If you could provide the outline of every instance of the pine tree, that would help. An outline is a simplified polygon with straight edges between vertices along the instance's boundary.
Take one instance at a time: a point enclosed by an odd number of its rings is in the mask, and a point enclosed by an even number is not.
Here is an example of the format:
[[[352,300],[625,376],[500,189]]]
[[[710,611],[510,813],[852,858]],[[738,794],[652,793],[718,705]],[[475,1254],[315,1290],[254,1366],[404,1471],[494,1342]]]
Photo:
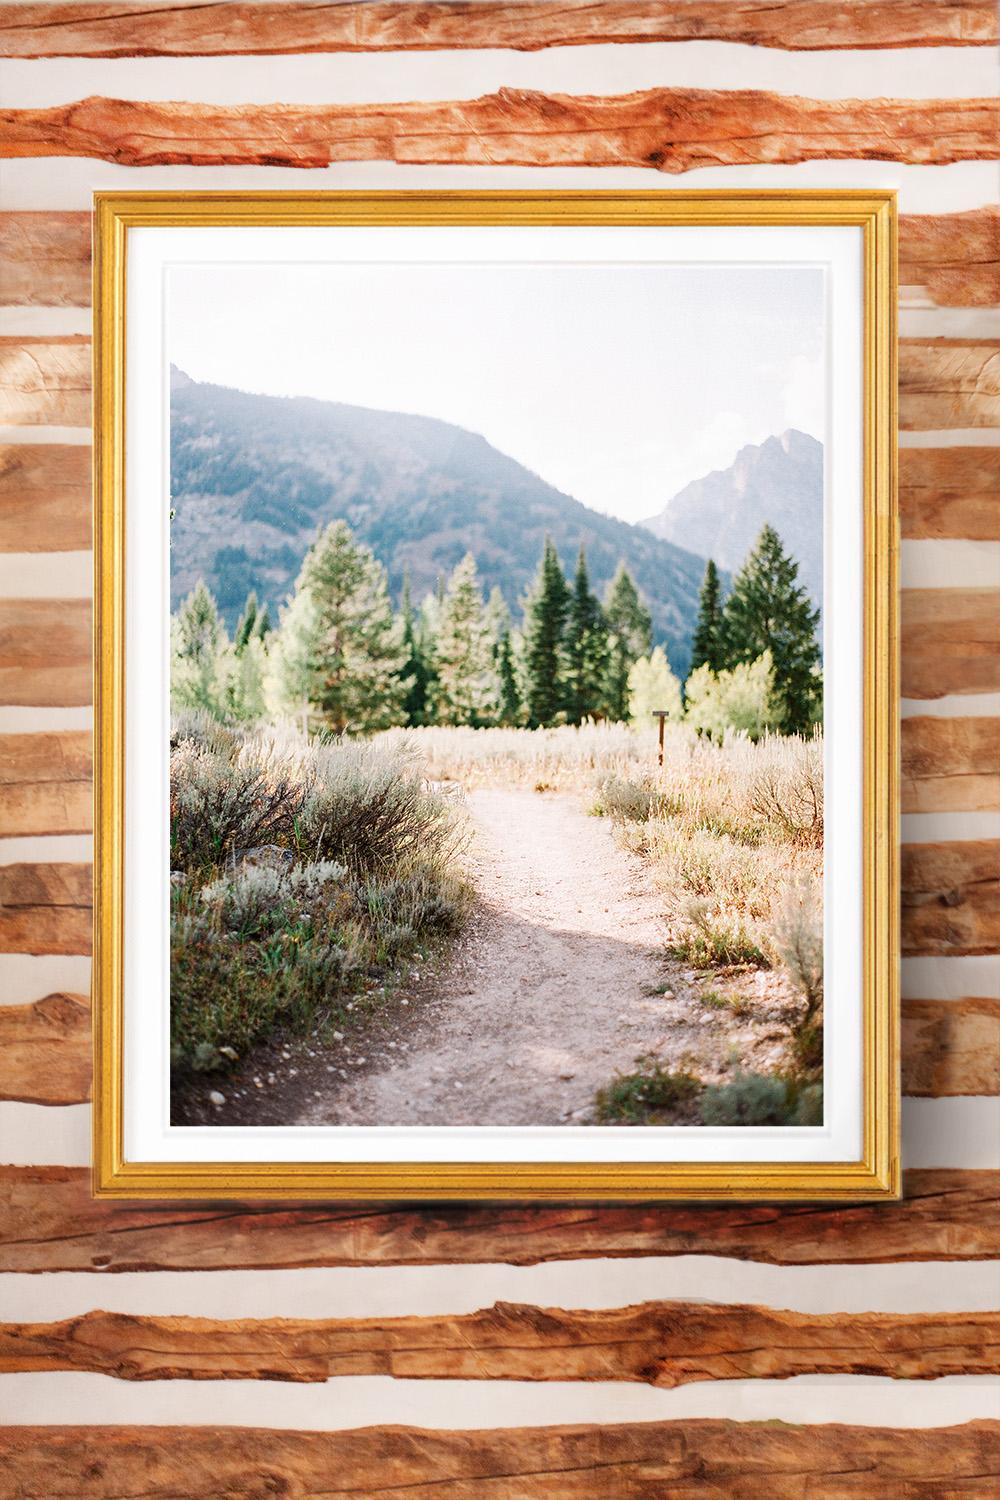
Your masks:
[[[820,655],[816,632],[819,616],[798,580],[798,565],[785,554],[778,534],[766,524],[754,548],[736,576],[723,612],[723,631],[727,666],[753,662],[768,652],[773,664],[775,704],[778,728],[785,734],[807,733],[818,716],[821,692],[819,671]]]
[[[251,640],[263,641],[271,628],[267,603],[260,607],[255,589],[251,589],[248,593],[243,610],[238,620],[234,636],[233,647],[236,655],[240,656]]]
[[[266,711],[264,684],[267,666],[267,653],[264,643],[254,630],[238,652],[234,647],[226,653],[225,701],[227,720],[236,723],[255,723],[264,718]]]
[[[431,714],[430,689],[435,680],[430,643],[423,616],[415,612],[412,606],[410,580],[408,571],[404,577],[402,604],[403,644],[405,655],[401,675],[408,684],[402,704],[406,723],[411,726],[420,726],[429,723]]]
[[[496,660],[500,644],[505,634],[509,634],[511,627],[510,612],[499,586],[493,586],[485,606],[485,617],[494,648],[494,656]]]
[[[493,644],[473,556],[468,552],[451,574],[444,595],[436,644],[437,683],[435,690],[436,720],[442,723],[482,726],[494,716],[497,708],[498,688],[493,658]]]
[[[171,696],[174,707],[201,709],[220,719],[226,715],[225,686],[226,670],[225,661],[229,643],[215,600],[203,580],[199,580],[194,589],[181,604],[171,622]]]
[[[717,672],[725,666],[722,632],[722,606],[719,574],[714,560],[708,559],[699,596],[699,612],[692,643],[691,671],[705,664],[712,672]]]
[[[601,712],[609,652],[608,629],[600,603],[590,588],[585,552],[581,545],[568,612],[565,633],[565,700],[568,723],[579,724],[587,717],[595,717]]]
[[[346,523],[336,520],[325,529],[304,560],[291,604],[282,621],[283,697],[304,699],[326,727],[338,733],[371,731],[399,723],[408,682],[401,674],[404,661],[402,624],[392,616],[385,571],[368,548],[356,542]]]
[[[525,653],[526,705],[529,727],[541,727],[554,724],[564,708],[563,657],[563,636],[568,611],[569,593],[556,550],[551,538],[546,537],[541,561],[525,610]]]
[[[515,666],[513,649],[510,632],[506,630],[501,637],[496,654],[496,665],[499,691],[498,722],[507,727],[519,725],[522,721],[522,704]]]
[[[237,622],[233,642],[235,653],[240,655],[255,632],[255,628],[258,614],[258,598],[255,590],[251,589],[247,595],[243,610]]]
[[[612,721],[625,722],[629,717],[629,702],[628,677],[633,661],[650,653],[652,642],[652,619],[623,563],[619,563],[618,568],[606,591],[604,611],[609,633],[609,651],[604,686],[605,713]]]

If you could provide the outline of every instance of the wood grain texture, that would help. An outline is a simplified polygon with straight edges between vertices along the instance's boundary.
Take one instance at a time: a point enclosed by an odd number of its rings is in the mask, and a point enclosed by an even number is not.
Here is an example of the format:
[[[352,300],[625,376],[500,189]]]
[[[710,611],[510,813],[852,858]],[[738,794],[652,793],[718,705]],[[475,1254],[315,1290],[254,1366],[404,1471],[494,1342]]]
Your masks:
[[[992,205],[960,213],[939,215],[903,215],[899,224],[899,286],[909,288],[921,288],[933,302],[945,306],[988,306],[1000,304],[1000,208]]]
[[[942,215],[901,215],[899,222],[901,286],[919,290],[942,306],[1000,305],[1000,210],[990,206],[961,213]],[[40,305],[89,306],[91,298],[90,263],[91,229],[89,213],[26,211],[0,213],[0,305]],[[203,16],[214,7],[202,6],[190,14]],[[3,40],[2,17],[5,7],[0,6],[0,49]],[[599,12],[586,0],[590,15]]]
[[[1000,811],[1000,720],[988,718],[949,718],[919,715],[901,721],[901,804],[904,813],[963,811]]]
[[[84,864],[60,863],[0,865],[0,952],[43,954],[87,955],[92,950],[92,895],[91,866]]]
[[[219,105],[90,97],[55,107],[0,110],[0,153],[9,157],[86,156],[132,166],[167,164],[323,167],[335,162],[385,160],[408,164],[642,166],[673,174],[707,166],[865,158],[931,164],[993,159],[1000,122],[1000,101],[991,98],[952,100],[816,100],[761,91],[664,88],[613,96],[577,96],[512,89],[461,101],[328,105]]]
[[[955,1001],[907,999],[902,1002],[902,1080],[904,1093],[913,1096],[937,1097],[963,1095],[1000,1095],[1000,1000],[971,997]]]
[[[331,5],[322,0],[282,4],[200,4],[195,0],[168,0],[153,7],[76,3],[0,5],[0,57],[80,57],[180,56],[480,48],[505,48],[526,51],[585,44],[721,40],[789,50],[984,45],[997,39],[996,15],[990,0],[936,0],[932,6],[915,0],[830,0],[691,0],[668,5],[659,0],[477,0],[436,0],[418,5],[379,0]]]
[[[91,236],[90,215],[80,212],[26,211],[0,213],[0,305],[87,306],[91,295]]]
[[[900,528],[902,537],[918,539],[956,538],[987,541],[1000,539],[1000,447],[984,446],[900,449],[898,458]]]
[[[64,444],[27,444],[19,445],[0,445],[0,552],[56,552],[87,549],[91,546],[90,477],[91,452],[88,446]]]
[[[901,594],[901,688],[903,697],[932,699],[951,694],[985,693],[1000,690],[1000,614],[997,609],[997,590],[980,586],[976,588],[904,589]]]
[[[917,698],[935,698],[947,693],[982,693],[1000,689],[1000,629],[993,589],[910,589],[901,594],[902,694]],[[87,600],[0,600],[0,703],[75,706],[90,703],[90,606]]]
[[[947,955],[990,954],[1000,949],[1000,840],[971,840],[951,843],[940,842],[903,846],[901,866],[902,908],[902,950],[904,954]]]
[[[98,1311],[52,1323],[0,1323],[0,1373],[68,1371],[98,1373],[125,1380],[268,1380],[322,1382],[335,1377],[377,1375],[405,1379],[625,1381],[667,1388],[705,1381],[790,1378],[801,1375],[848,1374],[918,1379],[1000,1372],[1000,1314],[983,1312],[939,1314],[872,1313],[811,1315],[759,1306],[678,1302],[650,1302],[611,1310],[567,1310],[501,1302],[472,1314],[381,1318],[220,1320],[207,1318],[139,1316]]]
[[[907,1430],[834,1424],[803,1425],[704,1420],[442,1432],[395,1426],[331,1433],[227,1427],[0,1427],[0,1458],[13,1496],[26,1500],[164,1500],[262,1500],[265,1495],[293,1500],[371,1496],[419,1500],[646,1500],[784,1500],[956,1500],[993,1495],[1000,1466],[1000,1422],[977,1421],[957,1426]]]
[[[631,1205],[525,1206],[501,1204],[413,1206],[354,1204],[118,1202],[92,1199],[87,1169],[41,1166],[0,1169],[0,1271],[6,1272],[272,1269],[338,1266],[497,1263],[531,1265],[550,1261],[632,1256],[714,1255],[775,1265],[842,1264],[980,1260],[1000,1257],[1000,1172],[921,1169],[904,1173],[904,1199],[887,1205]]]
[[[89,337],[80,335],[38,336],[0,336],[0,425],[31,425],[48,424],[83,427],[89,425],[91,418],[91,345]]]
[[[907,338],[899,340],[899,425],[901,430],[941,430],[953,428],[982,428],[1000,426],[1000,348],[995,341],[952,338],[917,339]]]
[[[56,1105],[86,1102],[91,1096],[92,1049],[89,1002],[86,997],[57,994],[25,1006],[0,1006],[0,1099]],[[925,1097],[1000,1094],[1000,1001],[971,998],[953,1002],[917,1000],[903,1002],[902,1049],[902,1078],[904,1094]]]
[[[89,601],[40,599],[22,600],[0,600],[0,704],[68,707],[88,705],[91,701],[91,614]]]
[[[50,733],[0,735],[0,837],[56,834],[89,833],[93,824],[92,789],[92,735],[87,731],[59,731]]]
[[[0,1073],[0,1099],[48,1105],[74,1104],[88,1100],[91,1094],[91,1013],[89,1000],[83,996],[58,993],[27,1005],[0,1005],[0,1055],[4,1061]]]

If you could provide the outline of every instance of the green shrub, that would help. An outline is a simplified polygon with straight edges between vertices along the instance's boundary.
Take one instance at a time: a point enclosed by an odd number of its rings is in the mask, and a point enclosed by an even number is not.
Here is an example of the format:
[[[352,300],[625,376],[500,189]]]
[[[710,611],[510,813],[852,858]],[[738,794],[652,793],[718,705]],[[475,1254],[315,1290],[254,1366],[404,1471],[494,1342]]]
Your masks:
[[[598,1091],[595,1100],[595,1119],[602,1124],[652,1125],[672,1123],[677,1110],[690,1103],[698,1093],[700,1086],[697,1080],[685,1073],[665,1071],[659,1062],[654,1062],[631,1074],[618,1076],[609,1084]]]
[[[673,806],[671,799],[662,787],[658,787],[652,777],[647,776],[634,780],[627,777],[612,775],[601,779],[590,811],[597,816],[607,816],[618,822],[644,823],[650,819],[668,816]]]
[[[299,866],[247,866],[203,888],[201,894],[202,901],[218,913],[223,929],[244,939],[272,935],[285,929],[293,930],[304,921],[311,922],[314,907],[319,906],[321,913],[328,910],[338,887],[342,888],[346,867],[331,861]]]
[[[171,1014],[172,1060],[178,1070],[223,1068],[276,1029],[303,1031],[341,1017],[344,997],[376,986],[419,946],[458,929],[467,908],[467,890],[453,862],[463,828],[452,801],[423,786],[414,764],[401,747],[391,751],[337,741],[319,745],[282,731],[237,732],[190,713],[174,726],[171,760],[172,863]]]
[[[793,1030],[792,1053],[798,1068],[805,1074],[814,1074],[823,1067],[824,938],[822,911],[822,884],[818,881],[799,881],[788,889],[772,921],[770,935],[773,949],[805,1003],[805,1008]]]
[[[793,1123],[805,1126],[821,1126],[823,1122],[823,1089],[821,1083],[813,1083],[801,1088],[798,1094]]]
[[[418,864],[381,884],[377,877],[346,877],[343,866],[325,863],[279,870],[253,867],[215,881],[201,893],[203,900],[183,888],[175,893],[171,937],[171,993],[172,1059],[176,1068],[221,1069],[276,1028],[301,1032],[342,1017],[342,1003],[368,980],[382,978],[421,945],[458,929],[468,908],[466,887],[444,868]]]
[[[698,1102],[702,1124],[708,1126],[781,1126],[821,1124],[823,1119],[822,1088],[817,1083],[802,1088],[796,1080],[776,1075],[748,1074],[739,1073],[730,1083],[706,1087]]]
[[[667,947],[671,956],[696,968],[729,967],[770,967],[768,958],[740,920],[727,920],[710,903],[694,898],[687,904],[686,913],[690,929],[676,934]]]
[[[707,1126],[737,1126],[782,1125],[788,1123],[788,1090],[784,1080],[772,1075],[740,1074],[731,1083],[707,1087],[699,1102],[699,1110],[703,1124]]]
[[[726,996],[713,989],[706,989],[700,995],[700,1001],[702,1005],[709,1009],[718,1010],[723,1010],[729,1008],[729,1001]]]
[[[305,789],[291,768],[279,769],[251,753],[235,762],[190,738],[177,745],[170,757],[170,815],[171,867],[190,873],[205,873],[237,858],[240,851],[270,844],[281,845],[291,837]]]
[[[312,774],[295,821],[294,838],[298,852],[312,859],[338,859],[355,871],[385,868],[418,855],[427,860],[455,853],[461,837],[456,805],[448,797],[425,788],[418,767],[404,745],[391,752],[369,745],[342,742],[315,748],[311,763]]]

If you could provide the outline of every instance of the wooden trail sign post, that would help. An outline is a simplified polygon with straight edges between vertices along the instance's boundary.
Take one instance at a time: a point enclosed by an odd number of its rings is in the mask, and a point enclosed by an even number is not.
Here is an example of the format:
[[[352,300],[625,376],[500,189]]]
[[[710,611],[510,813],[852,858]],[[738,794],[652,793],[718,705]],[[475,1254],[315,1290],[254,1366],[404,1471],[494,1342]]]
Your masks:
[[[658,720],[658,765],[662,767],[664,760],[664,731],[665,721],[668,716],[669,710],[654,710],[651,715]]]

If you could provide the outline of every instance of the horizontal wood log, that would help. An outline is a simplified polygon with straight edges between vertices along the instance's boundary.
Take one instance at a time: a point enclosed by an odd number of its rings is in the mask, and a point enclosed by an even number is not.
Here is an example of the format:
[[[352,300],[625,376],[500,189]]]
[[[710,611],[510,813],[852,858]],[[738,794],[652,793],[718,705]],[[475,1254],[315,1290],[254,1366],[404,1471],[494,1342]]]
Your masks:
[[[89,426],[91,419],[91,341],[84,335],[30,336],[0,336],[0,425],[38,425]]]
[[[907,999],[902,1002],[902,1080],[904,1093],[913,1096],[937,1097],[963,1095],[1000,1095],[1000,1000],[971,997],[955,1001]]]
[[[902,430],[940,430],[954,428],[982,428],[1000,426],[1000,348],[995,341],[948,338],[925,339],[907,338],[899,341],[899,425]]]
[[[91,832],[93,823],[92,792],[92,736],[89,731],[60,731],[51,733],[0,735],[0,837]]]
[[[971,840],[951,843],[941,842],[902,846],[901,884],[902,888],[902,946],[904,954],[945,955],[989,954],[1000,950],[1000,840]]]
[[[801,1375],[844,1374],[921,1379],[1000,1372],[1000,1314],[989,1312],[938,1314],[871,1313],[811,1315],[750,1305],[723,1305],[678,1301],[648,1303],[608,1310],[567,1310],[501,1302],[472,1314],[383,1318],[219,1320],[210,1318],[141,1316],[99,1311],[51,1323],[0,1323],[0,1373],[68,1371],[98,1373],[124,1380],[276,1380],[309,1383],[347,1376],[386,1376],[403,1379],[624,1381],[666,1388],[707,1381],[790,1378]]]
[[[89,446],[71,445],[24,444],[20,445],[0,445],[0,552],[55,552],[87,549],[91,546],[90,477],[91,452]]]
[[[91,236],[90,215],[80,212],[0,212],[0,305],[87,306],[91,295]]]
[[[1000,447],[985,446],[900,449],[898,458],[900,528],[903,537],[918,539],[956,538],[987,541],[1000,539]]]
[[[956,214],[901,216],[899,226],[899,287],[922,289],[934,303],[945,306],[989,306],[1000,303],[1000,209],[992,205]]]
[[[291,1500],[340,1496],[440,1500],[594,1500],[595,1495],[623,1500],[741,1500],[804,1500],[952,1500],[993,1495],[1000,1466],[1000,1422],[978,1421],[956,1426],[904,1430],[828,1423],[805,1425],[700,1419],[628,1424],[438,1431],[392,1426],[340,1432],[308,1432],[226,1427],[0,1427],[0,1458],[14,1496],[35,1500],[149,1500],[152,1495],[193,1500],[280,1495]]]
[[[673,174],[707,166],[865,158],[921,164],[993,159],[1000,122],[1000,101],[993,99],[931,99],[819,100],[748,90],[721,91],[663,88],[616,96],[577,96],[512,89],[461,101],[312,105],[217,105],[92,97],[53,107],[0,110],[0,154],[11,157],[80,156],[130,165],[259,165],[321,168],[334,162],[387,160],[408,164],[642,166]]]
[[[527,1265],[572,1259],[703,1254],[781,1265],[983,1260],[1000,1257],[1000,1172],[919,1169],[904,1173],[904,1199],[888,1204],[838,1205],[591,1205],[525,1206],[499,1204],[402,1206],[372,1204],[218,1203],[150,1203],[92,1199],[88,1170],[47,1166],[0,1169],[0,1272],[262,1269],[340,1266],[493,1263]]]
[[[180,56],[494,48],[533,51],[549,47],[593,44],[720,40],[789,50],[986,45],[997,38],[996,15],[990,0],[935,0],[933,6],[910,0],[744,0],[691,0],[667,5],[661,0],[470,0],[438,0],[418,5],[379,0],[331,5],[322,0],[282,4],[201,4],[194,0],[171,1],[147,8],[117,4],[55,3],[0,6],[0,56],[39,58],[59,56],[101,57]]]
[[[905,339],[900,341],[900,426],[906,430],[1000,425],[1000,350],[992,340],[942,339]],[[11,336],[0,338],[0,423],[86,426],[90,420],[90,339],[81,335],[37,337]]]
[[[92,1054],[89,1001],[84,997],[58,994],[25,1006],[0,1006],[0,1099],[59,1105],[85,1102],[91,1098]],[[914,1000],[903,1002],[902,1059],[903,1092],[915,1096],[989,1095],[1000,1093],[1000,1001],[973,998],[956,1002]]]
[[[1000,691],[1000,616],[996,608],[997,594],[995,588],[903,589],[901,596],[901,683],[903,697],[932,699],[951,694],[974,694]]]
[[[0,1005],[0,1099],[48,1105],[76,1104],[88,1100],[91,1094],[91,1013],[89,1000],[82,995],[53,994],[28,1005]]]
[[[932,698],[948,693],[981,693],[1000,689],[1000,633],[993,589],[904,590],[902,596],[902,686],[905,697]],[[46,706],[78,706],[91,702],[91,663],[90,606],[87,600],[0,600],[0,702]]]
[[[89,601],[40,599],[22,600],[0,600],[0,703],[25,705],[66,707],[88,705],[91,701],[91,614]]]
[[[92,890],[91,867],[86,864],[54,863],[37,864],[21,863],[0,867],[0,952],[40,954],[86,955],[90,953],[92,940]]]
[[[991,206],[949,215],[901,215],[900,220],[900,286],[920,289],[938,304],[952,307],[1000,304],[1000,211]],[[91,219],[87,212],[0,212],[0,305],[59,305],[85,307],[91,302]],[[199,6],[193,14],[203,16],[213,7]],[[590,16],[600,14],[589,0],[585,0]],[[0,6],[0,50],[3,42],[2,15],[5,7]]]
[[[1000,946],[1000,840],[969,840],[905,845],[902,850],[903,949],[907,954],[988,954]],[[0,867],[0,952],[89,953],[89,913],[91,897],[91,868],[88,864],[24,863]],[[64,946],[65,942],[80,942],[86,936],[86,946]]]
[[[901,720],[901,804],[904,813],[963,811],[1000,811],[1000,718],[949,718],[919,715]]]

